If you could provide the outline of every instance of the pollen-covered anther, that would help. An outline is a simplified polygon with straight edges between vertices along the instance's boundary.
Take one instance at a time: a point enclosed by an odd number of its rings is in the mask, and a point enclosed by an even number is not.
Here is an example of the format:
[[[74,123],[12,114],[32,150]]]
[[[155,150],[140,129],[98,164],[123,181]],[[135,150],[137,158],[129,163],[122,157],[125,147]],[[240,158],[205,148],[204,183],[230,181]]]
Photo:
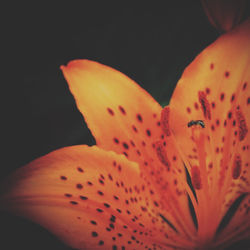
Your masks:
[[[240,109],[240,108],[239,106],[236,110],[236,116],[238,128],[239,131],[238,132],[239,141],[242,141],[246,136],[248,132],[248,128],[246,122],[246,120],[243,114]]]
[[[233,179],[238,179],[241,173],[242,166],[242,162],[241,158],[239,154],[235,155],[235,156],[232,169],[232,175]]]
[[[191,169],[191,178],[193,186],[196,190],[198,190],[202,189],[202,184],[200,170],[198,166],[193,166]]]
[[[207,119],[211,120],[211,112],[210,105],[206,97],[206,93],[202,91],[199,91],[198,94],[199,101],[201,106],[201,108],[203,112],[204,117]]]
[[[169,106],[165,106],[167,107],[164,107],[161,113],[161,126],[163,131],[166,136],[170,136],[171,134],[169,123],[170,110]]]
[[[168,159],[165,148],[162,142],[161,141],[157,141],[156,143],[155,141],[155,151],[156,149],[157,156],[161,163],[165,165],[168,172],[169,170],[170,172],[170,167],[171,165],[169,160]]]

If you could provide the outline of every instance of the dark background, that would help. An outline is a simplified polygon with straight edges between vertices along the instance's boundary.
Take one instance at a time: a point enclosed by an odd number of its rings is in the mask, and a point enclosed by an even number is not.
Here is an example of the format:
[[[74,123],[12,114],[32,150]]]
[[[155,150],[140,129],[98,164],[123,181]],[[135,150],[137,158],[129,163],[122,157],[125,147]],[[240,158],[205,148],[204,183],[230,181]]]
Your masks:
[[[175,0],[171,1],[151,2],[151,5],[129,4],[125,1],[116,1],[116,4],[104,1],[69,1],[56,4],[42,4],[35,1],[26,5],[22,3],[7,7],[4,19],[4,27],[1,32],[4,43],[3,49],[7,56],[4,60],[6,77],[2,77],[4,108],[4,118],[2,122],[6,127],[2,133],[4,148],[2,155],[1,178],[30,161],[51,151],[62,147],[77,144],[94,144],[95,142],[87,128],[82,117],[76,108],[74,100],[69,91],[59,67],[73,59],[85,58],[97,61],[110,66],[124,73],[136,81],[144,88],[162,105],[167,104],[177,81],[185,67],[189,64],[194,57],[219,36],[218,32],[210,25],[202,9],[200,1]],[[39,226],[28,221],[5,213],[0,213],[1,249],[51,249],[58,250],[69,249],[59,242],[55,237]],[[241,243],[238,247],[242,248],[245,243]]]

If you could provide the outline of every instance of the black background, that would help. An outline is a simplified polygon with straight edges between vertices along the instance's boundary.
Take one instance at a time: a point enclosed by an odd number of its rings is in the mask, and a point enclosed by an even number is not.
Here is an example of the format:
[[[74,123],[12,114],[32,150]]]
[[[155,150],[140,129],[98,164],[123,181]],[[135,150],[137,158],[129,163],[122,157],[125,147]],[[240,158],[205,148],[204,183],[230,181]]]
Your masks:
[[[73,59],[85,58],[97,61],[117,69],[132,78],[144,88],[162,105],[167,104],[177,81],[185,67],[189,64],[194,57],[219,36],[218,32],[210,25],[203,11],[199,1],[176,0],[145,3],[136,3],[130,4],[125,1],[108,2],[104,1],[75,1],[59,2],[52,5],[34,1],[28,4],[21,3],[6,7],[2,32],[4,54],[8,56],[2,61],[5,65],[2,81],[3,106],[2,123],[6,126],[2,134],[4,149],[2,155],[1,178],[30,161],[55,149],[70,145],[81,144],[94,144],[95,142],[87,128],[82,117],[76,108],[74,100],[69,91],[59,67]],[[2,212],[0,216],[1,242],[1,249],[69,249],[44,229],[26,220]],[[242,249],[243,245],[237,246]]]

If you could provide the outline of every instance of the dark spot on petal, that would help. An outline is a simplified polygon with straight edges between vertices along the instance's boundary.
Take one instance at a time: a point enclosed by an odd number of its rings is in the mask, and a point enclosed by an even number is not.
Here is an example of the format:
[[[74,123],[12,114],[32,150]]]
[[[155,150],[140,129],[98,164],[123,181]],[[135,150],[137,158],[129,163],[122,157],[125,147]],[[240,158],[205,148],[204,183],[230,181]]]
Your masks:
[[[137,133],[138,132],[137,128],[133,125],[132,126],[133,131]]]
[[[129,148],[128,144],[125,142],[122,144],[125,149],[128,150]]]
[[[231,99],[231,101],[232,103],[235,99],[235,94],[232,94]]]
[[[128,158],[128,154],[125,152],[122,153]]]
[[[113,181],[113,178],[111,174],[108,175],[108,176],[111,181]]]
[[[189,107],[186,108],[187,113],[191,113],[191,108]]]
[[[85,200],[84,201],[88,199],[88,197],[84,196],[79,196],[81,200]]]
[[[98,191],[97,193],[102,196],[105,194],[101,191]]]
[[[60,176],[60,179],[63,180],[67,180],[67,177],[65,176]]]
[[[72,194],[67,193],[63,194],[66,196],[64,197],[72,197]]]
[[[78,202],[74,201],[70,201],[71,204],[74,205],[78,205]]]
[[[97,237],[98,235],[98,233],[94,231],[93,230],[92,235],[93,237]]]
[[[210,94],[210,88],[206,88],[205,91],[207,95]]]
[[[247,86],[247,82],[246,81],[243,85],[242,90],[244,91],[245,90]]]
[[[77,167],[77,170],[82,173],[85,171],[80,167]]]
[[[104,181],[101,179],[99,179],[99,183],[103,185],[104,185]]]
[[[221,101],[223,101],[225,97],[225,94],[223,93],[221,93],[220,98]]]
[[[119,140],[117,138],[113,138],[114,143],[119,144]]]
[[[226,71],[224,75],[225,75],[226,79],[227,78],[230,76],[230,72],[228,71]]]
[[[108,203],[104,203],[104,206],[108,208],[110,208],[110,205]]]
[[[116,216],[112,215],[111,214],[110,221],[114,223],[115,223],[116,219]]]
[[[81,189],[83,188],[83,185],[79,183],[77,185],[76,183],[76,188]]]
[[[213,70],[214,68],[214,64],[212,62],[210,65],[210,69]]]
[[[154,201],[153,204],[154,202],[154,206],[159,207],[159,206],[158,202]]]
[[[100,245],[104,245],[104,241],[100,240],[98,244]]]
[[[194,106],[197,111],[199,108],[199,106],[197,102],[196,103],[195,101]]]
[[[149,136],[151,136],[151,132],[148,128],[146,131],[147,136],[151,137]]]
[[[138,121],[142,123],[143,122],[143,118],[142,118],[141,114],[137,114],[136,117]]]
[[[121,106],[119,106],[119,108],[120,112],[124,115],[126,115],[126,113],[125,109]]]
[[[107,110],[110,115],[114,116],[114,111],[110,108],[108,106]]]

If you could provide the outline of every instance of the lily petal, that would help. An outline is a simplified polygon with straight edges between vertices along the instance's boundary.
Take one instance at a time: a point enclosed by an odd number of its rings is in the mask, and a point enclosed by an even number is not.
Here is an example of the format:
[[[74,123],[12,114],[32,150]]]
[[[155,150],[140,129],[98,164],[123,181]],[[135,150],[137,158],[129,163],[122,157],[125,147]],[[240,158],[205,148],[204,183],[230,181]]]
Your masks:
[[[56,235],[67,244],[78,249],[97,249],[105,247],[105,249],[124,249],[128,247],[136,248],[140,246],[151,248],[158,246],[171,248],[180,244],[185,246],[185,241],[181,240],[177,241],[178,235],[163,219],[159,214],[164,215],[164,211],[154,204],[161,204],[160,197],[155,191],[153,187],[149,187],[141,177],[138,165],[129,161],[122,155],[118,155],[113,152],[107,152],[97,147],[79,146],[72,146],[55,151],[30,163],[26,166],[16,171],[5,183],[4,187],[5,192],[1,193],[1,207],[39,223]],[[187,241],[186,245],[191,245]]]
[[[157,188],[157,192],[161,195],[166,211],[168,211],[168,218],[172,216],[172,222],[182,233],[195,235],[195,228],[189,212],[188,203],[185,189],[186,185],[185,172],[182,160],[177,151],[170,143],[167,143],[167,155],[165,151],[166,142],[165,136],[161,128],[160,118],[162,108],[149,94],[133,81],[121,73],[111,68],[95,62],[86,60],[77,60],[71,62],[66,66],[61,67],[70,89],[76,100],[78,108],[85,118],[88,125],[96,140],[98,146],[107,150],[112,150],[118,153],[123,153],[128,159],[139,163],[141,172],[148,184]],[[164,160],[160,154],[165,154]],[[163,146],[158,145],[160,140]]]
[[[83,115],[92,133],[96,140],[97,145],[103,149],[110,150],[126,155],[128,159],[140,162],[139,158],[148,147],[152,149],[152,143],[159,139],[161,135],[159,131],[159,123],[161,107],[149,94],[132,80],[123,74],[109,67],[93,61],[85,60],[76,60],[71,62],[66,66],[60,66],[69,85],[69,87],[76,101],[78,108]]]
[[[170,103],[170,126],[175,137],[185,157],[185,161],[190,173],[194,172],[194,178],[204,187],[199,190],[197,188],[198,198],[203,201],[203,219],[209,215],[211,210],[214,211],[213,221],[202,222],[203,227],[209,226],[212,233],[230,206],[241,194],[250,192],[250,173],[249,168],[250,160],[249,156],[250,144],[250,74],[249,70],[250,60],[250,18],[247,21],[231,32],[224,35],[207,48],[187,67],[177,85]],[[205,128],[199,124],[195,125],[193,121],[203,120]],[[249,203],[245,203],[244,211],[249,210]],[[237,224],[240,225],[240,219]],[[200,175],[200,179],[196,177]],[[199,173],[195,170],[198,169]]]

